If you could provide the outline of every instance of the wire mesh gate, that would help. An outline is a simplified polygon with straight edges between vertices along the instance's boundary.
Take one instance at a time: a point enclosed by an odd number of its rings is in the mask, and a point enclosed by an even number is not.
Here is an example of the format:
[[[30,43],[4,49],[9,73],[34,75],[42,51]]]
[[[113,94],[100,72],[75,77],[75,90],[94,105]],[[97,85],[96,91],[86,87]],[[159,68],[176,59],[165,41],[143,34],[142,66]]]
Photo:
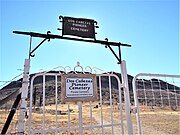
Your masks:
[[[136,108],[140,108],[137,110],[139,111],[136,115],[137,123],[140,131],[140,133],[142,129],[142,134],[178,134],[180,133],[179,126],[179,116],[180,108],[179,110],[180,102],[180,75],[176,75],[154,74],[146,74],[142,73],[135,76],[133,82],[135,105]],[[140,124],[140,120],[141,118],[141,122]]]
[[[121,88],[121,84],[118,76],[114,74],[96,74],[97,81],[98,97],[98,101],[94,102],[84,102],[70,103],[64,104],[60,102],[61,94],[61,83],[62,73],[40,73],[42,74],[37,74],[32,78],[31,82],[29,108],[28,134],[40,134],[38,133],[45,134],[122,134],[127,133],[126,128],[124,124],[123,117],[124,119]]]

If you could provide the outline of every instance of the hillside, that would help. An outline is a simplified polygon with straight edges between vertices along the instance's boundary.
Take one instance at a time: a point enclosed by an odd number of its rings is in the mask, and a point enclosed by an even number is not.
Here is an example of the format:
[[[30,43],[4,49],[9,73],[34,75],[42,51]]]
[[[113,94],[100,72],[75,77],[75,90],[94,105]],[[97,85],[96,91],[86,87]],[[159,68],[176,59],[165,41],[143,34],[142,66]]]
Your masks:
[[[146,94],[147,97],[152,97],[152,89],[153,89],[155,94],[157,97],[160,96],[159,89],[164,90],[163,93],[163,95],[167,95],[167,93],[166,89],[170,90],[167,92],[171,92],[172,93],[168,95],[172,95],[176,94],[174,93],[175,91],[177,96],[178,94],[178,99],[180,98],[179,96],[180,92],[180,88],[171,84],[169,84],[161,80],[154,79],[148,80],[146,80],[142,79],[144,80],[138,80],[137,86],[138,91],[137,93],[139,97],[142,97],[142,99],[140,98],[141,99],[140,102],[145,102],[144,91],[145,90],[147,91]],[[55,85],[54,80],[55,78],[52,76],[47,76],[46,79],[46,89],[47,103],[52,103],[55,101],[54,98],[55,97],[54,86]],[[22,78],[18,80],[13,82],[12,82],[4,87],[0,90],[0,99],[2,99],[10,94],[16,90],[21,87],[22,83]],[[32,95],[34,96],[34,98],[38,99],[35,104],[41,104],[42,96],[42,76],[38,76],[34,81],[34,89],[36,94]],[[109,89],[108,91],[109,84],[108,77],[101,77],[103,83],[102,84],[102,91],[103,101],[106,102],[109,100]],[[118,97],[118,93],[117,88],[118,90],[118,85],[117,80],[113,77],[111,78],[112,92],[112,96],[113,102],[117,102],[119,100]],[[133,101],[133,91],[132,84],[133,76],[129,75],[128,76],[128,81],[130,92],[130,97],[132,103]],[[59,95],[61,92],[60,84],[59,83],[58,90]],[[117,73],[113,73],[116,74],[120,79],[121,82],[121,74]],[[48,73],[57,73],[60,71],[51,71]],[[97,77],[97,85],[99,88],[99,81]],[[30,77],[30,81],[31,79],[35,74],[31,74]],[[124,100],[124,96],[122,91],[122,97]],[[156,104],[160,104],[158,100]],[[151,102],[152,99],[147,102]],[[157,89],[157,93],[156,91]]]

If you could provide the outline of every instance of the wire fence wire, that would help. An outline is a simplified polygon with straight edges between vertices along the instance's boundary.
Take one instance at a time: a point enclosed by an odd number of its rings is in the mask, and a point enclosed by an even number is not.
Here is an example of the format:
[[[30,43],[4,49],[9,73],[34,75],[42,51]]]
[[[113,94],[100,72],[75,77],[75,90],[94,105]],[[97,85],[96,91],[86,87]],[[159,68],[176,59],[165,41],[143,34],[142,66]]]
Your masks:
[[[8,83],[15,82],[22,82],[20,81],[13,81],[24,74],[22,73],[14,77],[10,80],[8,81],[4,81],[0,80],[0,85],[1,83],[0,88],[1,89],[2,89],[4,85],[5,87]]]

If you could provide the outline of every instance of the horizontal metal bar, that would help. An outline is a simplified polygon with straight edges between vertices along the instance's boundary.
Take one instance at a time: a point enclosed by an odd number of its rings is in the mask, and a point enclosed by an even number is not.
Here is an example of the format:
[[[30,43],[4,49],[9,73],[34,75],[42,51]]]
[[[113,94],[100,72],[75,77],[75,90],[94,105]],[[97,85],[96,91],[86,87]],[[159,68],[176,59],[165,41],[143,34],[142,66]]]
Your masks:
[[[30,56],[32,56],[32,54],[36,49],[42,45],[42,43],[43,43],[48,39],[46,38],[40,43],[39,44],[39,45],[34,48],[30,53]]]
[[[94,43],[98,43],[104,45],[120,46],[132,47],[130,46],[132,45],[125,44],[118,42],[111,42],[99,40],[95,40],[81,39],[76,38],[64,37],[59,35],[49,34],[50,33],[45,34],[33,32],[26,32],[18,31],[14,31],[12,32],[16,34],[29,35],[33,37],[37,37],[51,39],[64,39],[69,40],[80,41]]]
[[[57,128],[52,129],[54,128],[43,130],[45,131],[41,130],[34,130],[30,133],[33,134],[41,133],[46,132],[44,133],[55,132],[57,129],[58,133],[60,131],[67,131],[67,130],[71,131],[75,130],[79,130],[79,127],[72,127],[70,128],[66,127],[64,128],[59,128],[55,129]],[[93,129],[98,128],[107,127],[116,126],[120,126],[121,124],[122,123],[117,123],[115,124],[108,124],[104,125],[100,126],[102,125],[92,126],[85,126],[81,127],[84,129],[82,130],[86,130],[89,129],[89,131],[92,127]]]
[[[140,76],[155,77],[168,77],[166,78],[170,77],[175,78],[180,78],[180,75],[175,75],[161,74],[156,74],[144,73],[140,73],[138,74],[134,77],[134,81],[135,80]]]

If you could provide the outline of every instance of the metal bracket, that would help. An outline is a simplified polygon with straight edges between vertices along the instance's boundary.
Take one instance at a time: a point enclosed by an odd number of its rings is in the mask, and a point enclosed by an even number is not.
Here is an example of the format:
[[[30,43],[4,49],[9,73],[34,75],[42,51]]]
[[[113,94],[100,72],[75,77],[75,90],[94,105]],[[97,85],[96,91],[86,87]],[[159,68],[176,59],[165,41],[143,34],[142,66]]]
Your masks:
[[[111,51],[118,61],[117,65],[118,64],[121,64],[121,54],[120,45],[118,46],[119,52],[119,58],[117,55],[109,44],[108,44],[104,47],[107,48],[108,47]],[[106,38],[105,39],[108,43],[108,39]]]
[[[59,22],[62,23],[63,21],[63,16],[59,16]],[[64,30],[61,28],[57,28],[57,30],[62,31],[60,30]]]
[[[95,26],[94,24],[95,29],[96,28],[98,28],[100,27],[96,24],[98,24],[97,21],[94,21]],[[94,33],[97,34],[97,32]],[[95,38],[95,40],[96,40],[96,39]]]
[[[51,39],[47,37],[43,40],[31,51],[31,47],[32,39],[32,35],[30,41],[31,39],[30,44],[29,58],[32,57],[34,57],[36,55],[32,53],[36,52],[34,51],[37,50],[48,38],[48,43],[50,40]],[[52,32],[48,31],[47,30],[47,35]]]

